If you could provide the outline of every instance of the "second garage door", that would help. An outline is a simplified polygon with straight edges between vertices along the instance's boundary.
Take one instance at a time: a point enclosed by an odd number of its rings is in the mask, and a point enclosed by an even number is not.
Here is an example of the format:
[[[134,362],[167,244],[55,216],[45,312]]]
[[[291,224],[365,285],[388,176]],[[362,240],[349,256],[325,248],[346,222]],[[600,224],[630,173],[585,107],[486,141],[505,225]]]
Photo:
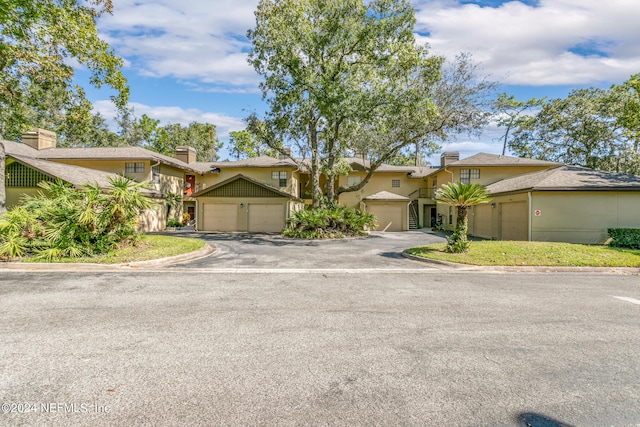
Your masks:
[[[203,231],[236,231],[238,228],[237,220],[238,214],[237,210],[238,210],[237,204],[205,203],[203,206]]]
[[[250,203],[248,206],[248,232],[281,232],[285,226],[285,204],[262,204]]]
[[[507,240],[528,241],[528,221],[527,202],[523,201],[519,202],[504,203],[500,204],[500,240]]]
[[[377,230],[382,231],[386,229],[386,231],[396,232],[403,231],[402,224],[403,210],[401,205],[376,205],[372,204],[367,206],[368,212],[376,216],[378,225]]]

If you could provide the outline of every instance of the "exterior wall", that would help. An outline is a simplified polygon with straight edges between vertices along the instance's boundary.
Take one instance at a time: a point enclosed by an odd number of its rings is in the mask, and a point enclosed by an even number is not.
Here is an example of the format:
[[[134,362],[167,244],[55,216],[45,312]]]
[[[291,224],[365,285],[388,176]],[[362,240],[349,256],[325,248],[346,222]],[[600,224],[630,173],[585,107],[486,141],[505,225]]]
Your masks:
[[[572,191],[570,192],[536,192],[532,194],[532,236],[535,241],[555,241],[590,244],[604,244],[609,238],[607,228],[640,228],[640,192],[632,191],[627,192],[589,191]],[[535,215],[538,210],[540,215]]]
[[[196,190],[199,191],[217,184],[240,174],[279,189],[295,197],[299,197],[299,175],[295,168],[291,167],[267,168],[224,168],[224,166],[218,174],[214,174],[196,175]],[[279,172],[282,171],[287,171],[287,187],[280,187],[278,180],[272,179],[272,172]]]
[[[161,231],[165,229],[167,220],[166,213],[166,202],[162,199],[152,199],[154,206],[148,209],[140,215],[138,226],[138,231],[143,232],[150,232]]]
[[[31,188],[9,187],[5,187],[6,195],[5,207],[9,209],[19,204],[22,197],[26,195],[32,196],[44,191],[43,189],[30,187]]]
[[[356,192],[342,193],[339,197],[338,202],[342,205],[353,208],[359,208],[362,200],[367,197],[378,192],[385,191],[407,197],[412,198],[418,198],[417,191],[424,186],[424,180],[408,179],[406,172],[394,173],[384,172],[380,172],[374,174],[366,185],[360,190]],[[339,176],[339,186],[347,186],[347,176]],[[363,179],[367,174],[363,172],[352,172],[349,176],[359,176]],[[392,187],[392,180],[400,180],[400,187]],[[365,202],[370,204],[370,201]]]
[[[473,207],[469,222],[469,235],[490,239],[501,239],[500,224],[500,211],[504,204],[516,202],[523,202],[527,204],[527,213],[531,219],[531,240],[592,244],[604,244],[609,238],[607,228],[640,228],[640,218],[637,214],[640,210],[640,192],[634,191],[625,192],[605,191],[548,191],[544,192],[532,192],[530,206],[527,193],[495,197],[492,201],[496,207],[490,209]],[[521,221],[529,227],[529,217],[523,217]],[[491,232],[487,233],[489,221]]]
[[[94,169],[113,173],[126,175],[129,178],[138,182],[149,182],[151,179],[151,160],[103,160],[81,159],[52,159],[51,161]],[[131,173],[125,174],[125,164],[132,162],[140,162],[144,163],[144,173]]]
[[[196,205],[196,230],[202,230],[204,221],[203,216],[204,204],[235,204],[237,207],[237,221],[238,231],[248,231],[248,203],[262,204],[261,203],[267,204],[280,203],[286,204],[285,209],[285,220],[288,218],[291,212],[300,208],[301,203],[290,200],[286,198],[243,198],[241,199],[233,197],[198,197]]]

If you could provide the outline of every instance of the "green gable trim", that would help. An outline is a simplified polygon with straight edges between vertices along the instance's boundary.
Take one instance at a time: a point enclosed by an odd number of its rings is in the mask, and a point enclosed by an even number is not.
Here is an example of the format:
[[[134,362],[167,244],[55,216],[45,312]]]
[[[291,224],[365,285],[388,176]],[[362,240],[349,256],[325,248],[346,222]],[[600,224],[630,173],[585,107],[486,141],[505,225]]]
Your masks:
[[[240,178],[223,185],[215,187],[208,191],[201,192],[197,197],[239,197],[274,198],[282,198],[283,194],[242,178]]]
[[[14,162],[7,165],[5,173],[5,186],[8,188],[36,188],[40,182],[44,181],[55,182],[56,178],[18,162]]]

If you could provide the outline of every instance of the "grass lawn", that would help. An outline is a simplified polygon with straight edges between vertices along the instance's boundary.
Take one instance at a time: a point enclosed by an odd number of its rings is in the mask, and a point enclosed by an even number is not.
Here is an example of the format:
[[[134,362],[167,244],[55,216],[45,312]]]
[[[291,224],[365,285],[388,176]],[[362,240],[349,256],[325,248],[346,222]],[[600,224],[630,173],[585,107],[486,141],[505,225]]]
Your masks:
[[[204,240],[193,238],[187,238],[159,235],[143,235],[139,245],[122,248],[109,254],[87,258],[61,258],[53,261],[63,263],[85,263],[116,264],[148,260],[173,256],[191,252],[203,248],[205,244]],[[47,261],[30,258],[22,258],[20,262],[45,262]]]
[[[412,248],[406,251],[410,254],[421,257],[464,264],[487,266],[579,266],[602,267],[640,267],[640,250],[614,248],[606,246],[545,242],[486,241],[473,241],[469,253],[451,254],[444,252],[445,243]]]

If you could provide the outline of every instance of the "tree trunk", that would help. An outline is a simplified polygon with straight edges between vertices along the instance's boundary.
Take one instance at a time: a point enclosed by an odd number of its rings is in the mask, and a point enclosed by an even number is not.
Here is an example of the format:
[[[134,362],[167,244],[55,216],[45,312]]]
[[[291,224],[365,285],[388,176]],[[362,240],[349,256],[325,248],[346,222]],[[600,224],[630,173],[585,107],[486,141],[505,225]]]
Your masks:
[[[460,239],[466,240],[467,236],[468,228],[468,207],[464,206],[458,206],[457,209],[456,232],[460,237]]]
[[[320,184],[321,167],[318,149],[318,138],[316,126],[315,127],[316,121],[312,113],[310,113],[309,120],[309,144],[311,148],[312,157],[311,158],[311,168],[312,190],[312,208],[317,208],[321,207],[323,194]]]

